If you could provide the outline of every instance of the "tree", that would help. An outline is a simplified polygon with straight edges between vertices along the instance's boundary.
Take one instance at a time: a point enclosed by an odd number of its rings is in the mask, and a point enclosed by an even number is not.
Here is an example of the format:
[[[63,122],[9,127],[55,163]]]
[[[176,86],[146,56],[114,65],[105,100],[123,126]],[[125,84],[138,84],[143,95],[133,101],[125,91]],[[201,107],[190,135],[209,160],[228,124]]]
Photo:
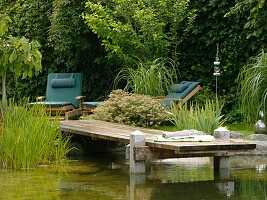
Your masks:
[[[12,72],[17,76],[22,76],[22,78],[31,77],[34,71],[37,72],[41,71],[42,67],[41,62],[42,56],[39,50],[40,46],[38,42],[33,41],[31,42],[23,36],[22,38],[16,37],[11,36],[13,35],[8,35],[8,23],[12,22],[8,16],[4,15],[0,15],[0,74],[2,77],[2,102],[6,101],[6,81],[7,73]]]
[[[248,30],[247,38],[255,37],[258,38],[265,38],[266,33],[267,29],[266,23],[267,11],[267,1],[263,0],[239,0],[238,2],[237,0],[235,6],[231,8],[230,12],[226,13],[225,17],[226,16],[236,15],[233,17],[235,17],[243,13],[246,13],[247,18],[246,19],[246,23],[243,27]],[[266,48],[266,43],[265,46]]]
[[[179,1],[171,0],[107,0],[100,1],[96,0],[94,1],[88,1],[86,5],[88,12],[84,16],[85,22],[100,39],[107,52],[109,58],[117,58],[125,64],[132,67],[136,62],[136,58],[143,63],[151,62],[160,57],[173,57],[171,56],[177,44],[183,36],[185,31],[181,30],[182,24],[190,24],[194,18],[194,11],[188,9],[189,0],[183,0]]]

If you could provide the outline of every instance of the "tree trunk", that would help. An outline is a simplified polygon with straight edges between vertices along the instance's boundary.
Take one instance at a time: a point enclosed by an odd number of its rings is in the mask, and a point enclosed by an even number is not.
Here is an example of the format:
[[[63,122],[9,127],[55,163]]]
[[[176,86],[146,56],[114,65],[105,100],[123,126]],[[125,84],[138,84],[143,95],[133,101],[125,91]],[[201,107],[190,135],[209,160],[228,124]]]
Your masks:
[[[2,103],[5,103],[6,101],[6,74],[5,72],[2,76]]]

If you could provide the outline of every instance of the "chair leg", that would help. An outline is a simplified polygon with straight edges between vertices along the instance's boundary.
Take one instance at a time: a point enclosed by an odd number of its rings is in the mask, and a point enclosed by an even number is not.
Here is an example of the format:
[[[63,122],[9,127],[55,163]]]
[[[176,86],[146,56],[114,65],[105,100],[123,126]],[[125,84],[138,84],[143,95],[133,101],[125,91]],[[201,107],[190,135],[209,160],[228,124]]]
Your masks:
[[[76,110],[72,110],[65,113],[65,120],[67,120],[71,117],[79,115],[83,114],[81,113],[83,112],[79,109],[74,109]]]

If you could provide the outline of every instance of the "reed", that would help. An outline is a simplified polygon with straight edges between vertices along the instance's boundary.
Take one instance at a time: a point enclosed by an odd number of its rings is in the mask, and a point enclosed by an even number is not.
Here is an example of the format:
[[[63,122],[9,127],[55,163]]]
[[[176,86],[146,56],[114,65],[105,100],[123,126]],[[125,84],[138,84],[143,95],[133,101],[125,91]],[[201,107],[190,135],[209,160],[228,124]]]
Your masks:
[[[143,64],[141,61],[138,65],[137,69],[130,67],[121,69],[114,81],[115,88],[121,80],[125,80],[126,82],[125,90],[139,94],[144,94],[154,96],[164,96],[175,82],[178,80],[177,70],[173,61],[169,59],[159,58],[150,63]]]
[[[28,169],[43,164],[59,163],[62,158],[64,158],[69,149],[69,140],[62,137],[58,124],[58,120],[51,121],[44,108],[39,106],[33,106],[30,109],[26,101],[20,103],[16,103],[13,101],[9,101],[9,103],[1,107],[3,127],[2,128],[2,134],[0,140],[0,158],[2,166],[15,169]]]
[[[246,180],[240,180],[239,186],[237,189],[238,196],[240,196],[240,199],[247,200],[255,199],[256,200],[266,200],[267,198],[267,185],[266,181],[258,179],[252,180],[254,179],[248,179]]]
[[[176,126],[178,130],[190,129],[194,129],[205,132],[205,133],[209,134],[213,134],[214,130],[220,126],[225,122],[221,113],[223,106],[223,105],[219,106],[219,103],[212,100],[207,100],[203,106],[198,104],[199,103],[193,103],[175,106],[173,105],[169,114],[170,118],[170,121]]]

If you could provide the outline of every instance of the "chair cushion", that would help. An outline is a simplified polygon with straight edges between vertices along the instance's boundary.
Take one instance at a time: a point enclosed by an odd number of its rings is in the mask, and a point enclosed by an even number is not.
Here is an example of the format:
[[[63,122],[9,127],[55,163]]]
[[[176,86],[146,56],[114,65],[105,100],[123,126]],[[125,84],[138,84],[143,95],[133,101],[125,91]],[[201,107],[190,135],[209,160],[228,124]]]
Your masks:
[[[174,84],[171,89],[171,91],[176,93],[180,93],[187,89],[188,88],[188,84]]]
[[[79,107],[79,100],[75,99],[77,96],[81,96],[82,88],[82,73],[50,73],[48,76],[47,86],[46,95],[46,101],[49,102],[70,102],[74,105],[75,109]],[[52,85],[52,81],[53,79],[57,79],[53,81],[53,88]],[[75,81],[71,80],[75,78]]]
[[[63,106],[72,105],[72,104],[71,102],[55,101],[47,101],[43,102],[39,102],[29,103],[29,105],[42,105],[48,107],[59,107]]]
[[[91,106],[96,107],[104,102],[101,102],[103,101],[99,102],[83,102],[82,105],[85,106]]]
[[[51,84],[52,88],[73,88],[75,85],[75,79],[73,78],[63,78],[61,79],[53,79],[51,80]]]
[[[171,107],[171,103],[172,101],[176,102],[180,99],[184,99],[189,93],[197,87],[200,83],[198,82],[182,81],[180,84],[181,85],[184,86],[186,86],[184,90],[181,92],[173,92],[173,91],[168,94],[164,99],[165,100],[164,103],[166,107]],[[178,86],[179,84],[175,84]],[[172,99],[177,99],[175,100]]]

